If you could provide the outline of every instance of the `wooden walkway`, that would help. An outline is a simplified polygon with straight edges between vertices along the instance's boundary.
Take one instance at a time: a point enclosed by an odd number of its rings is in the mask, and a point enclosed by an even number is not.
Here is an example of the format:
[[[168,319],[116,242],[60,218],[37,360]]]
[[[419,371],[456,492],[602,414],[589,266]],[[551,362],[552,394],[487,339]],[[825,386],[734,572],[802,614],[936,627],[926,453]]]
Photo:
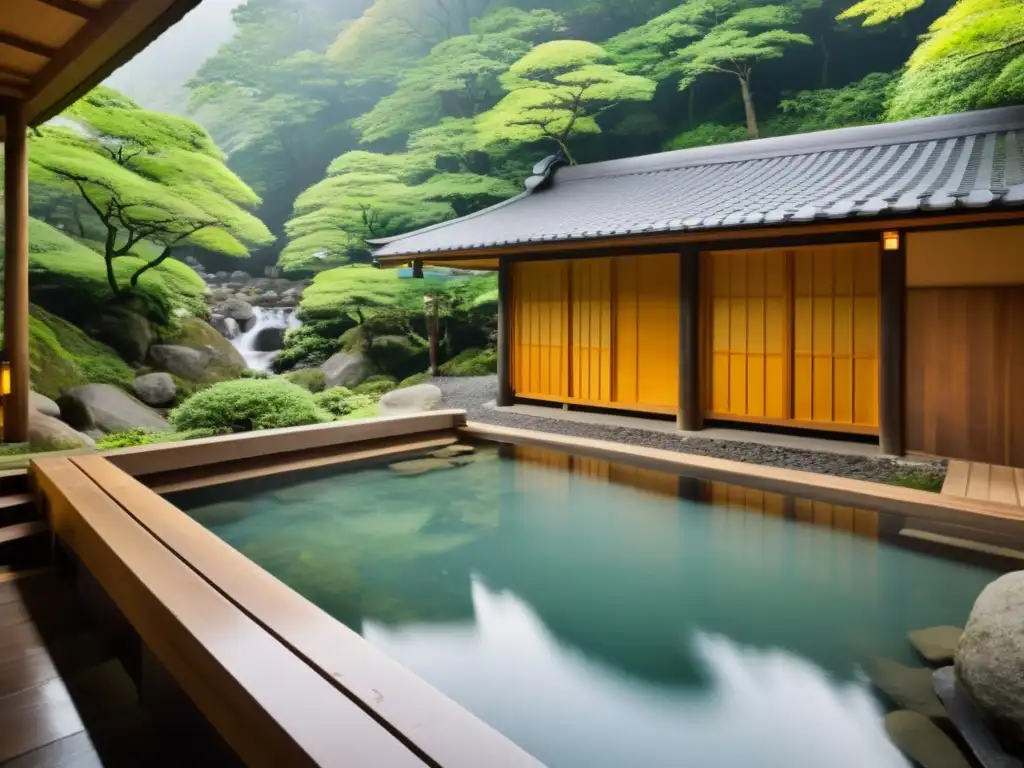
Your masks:
[[[984,501],[1002,503],[1024,508],[1024,469],[957,460],[950,460],[942,490],[943,494]]]

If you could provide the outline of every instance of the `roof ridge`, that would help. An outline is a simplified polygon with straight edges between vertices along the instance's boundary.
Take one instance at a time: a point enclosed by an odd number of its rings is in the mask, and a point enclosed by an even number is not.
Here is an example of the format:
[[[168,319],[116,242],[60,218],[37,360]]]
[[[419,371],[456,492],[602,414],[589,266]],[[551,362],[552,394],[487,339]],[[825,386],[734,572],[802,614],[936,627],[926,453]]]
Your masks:
[[[966,113],[958,113],[891,123],[882,123],[735,142],[655,153],[561,168],[554,173],[554,184],[586,179],[672,171],[694,166],[720,165],[785,156],[797,156],[875,146],[883,143],[888,145],[903,144],[1012,130],[1024,127],[1024,106],[1013,106]]]

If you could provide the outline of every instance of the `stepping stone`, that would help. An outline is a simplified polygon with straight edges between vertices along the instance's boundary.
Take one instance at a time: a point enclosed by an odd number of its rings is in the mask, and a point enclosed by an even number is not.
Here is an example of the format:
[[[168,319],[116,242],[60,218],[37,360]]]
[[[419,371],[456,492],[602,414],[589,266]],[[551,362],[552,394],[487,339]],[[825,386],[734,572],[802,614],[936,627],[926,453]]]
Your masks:
[[[919,713],[900,709],[885,716],[885,729],[891,741],[907,756],[923,768],[971,768],[970,764],[954,742],[929,718]]]
[[[902,708],[913,711],[931,718],[946,718],[946,712],[933,689],[932,670],[928,668],[911,668],[885,658],[878,658],[873,660],[868,670],[869,676],[873,683],[895,703]]]
[[[437,458],[422,458],[393,463],[388,467],[393,471],[404,476],[416,476],[439,470],[449,469],[457,465],[452,460]]]
[[[446,459],[469,455],[475,453],[475,447],[469,445],[459,444],[454,444],[434,451],[430,455],[435,458]]]
[[[950,626],[939,626],[925,629],[915,630],[908,634],[909,641],[921,656],[932,664],[945,664],[952,663],[957,644],[963,631],[962,628]]]
[[[1021,768],[1024,764],[1005,753],[995,737],[986,725],[981,714],[956,679],[954,666],[946,666],[934,672],[933,677],[934,690],[946,708],[952,723],[967,745],[982,768]]]

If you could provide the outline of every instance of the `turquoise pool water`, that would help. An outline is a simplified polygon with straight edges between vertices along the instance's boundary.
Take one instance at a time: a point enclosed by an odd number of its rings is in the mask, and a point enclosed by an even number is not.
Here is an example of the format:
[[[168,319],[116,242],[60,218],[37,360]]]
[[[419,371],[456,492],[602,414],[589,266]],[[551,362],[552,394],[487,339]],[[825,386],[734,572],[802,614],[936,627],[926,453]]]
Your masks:
[[[172,499],[216,534],[552,767],[685,766],[724,768],[885,768],[907,765],[883,735],[884,703],[874,697],[862,671],[877,656],[918,665],[905,636],[912,629],[944,624],[962,625],[978,593],[998,572],[895,547],[881,539],[887,522],[874,513],[789,500],[532,450],[515,457],[484,447],[463,466],[406,478],[385,466],[200,492]]]

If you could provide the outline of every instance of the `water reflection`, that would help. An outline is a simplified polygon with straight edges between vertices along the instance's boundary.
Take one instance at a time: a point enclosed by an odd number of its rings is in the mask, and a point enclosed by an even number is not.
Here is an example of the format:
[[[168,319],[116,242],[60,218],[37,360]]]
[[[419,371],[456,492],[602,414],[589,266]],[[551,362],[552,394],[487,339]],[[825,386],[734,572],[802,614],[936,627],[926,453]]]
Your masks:
[[[743,647],[722,636],[683,632],[679,640],[680,655],[691,655],[710,681],[707,691],[644,685],[561,644],[526,603],[511,593],[492,591],[474,574],[471,590],[475,621],[458,625],[413,624],[396,630],[370,621],[363,627],[366,638],[491,723],[500,723],[503,731],[552,766],[761,766],[765,768],[902,768],[908,765],[885,737],[880,708],[861,682],[838,682],[815,665],[780,649],[762,650]],[[537,729],[537,721],[552,724],[548,729]]]

